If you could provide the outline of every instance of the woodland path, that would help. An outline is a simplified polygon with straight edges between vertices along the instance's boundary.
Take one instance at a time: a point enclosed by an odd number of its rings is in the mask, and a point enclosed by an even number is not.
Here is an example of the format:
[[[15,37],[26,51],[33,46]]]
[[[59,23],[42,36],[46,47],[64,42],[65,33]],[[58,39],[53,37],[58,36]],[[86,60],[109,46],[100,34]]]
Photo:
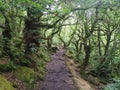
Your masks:
[[[75,87],[70,74],[69,70],[66,66],[64,55],[65,55],[65,50],[61,47],[59,47],[57,51],[55,51],[57,52],[53,54],[51,58],[52,60],[52,61],[48,63],[47,68],[47,74],[44,81],[42,83],[39,90],[76,90],[76,87]]]

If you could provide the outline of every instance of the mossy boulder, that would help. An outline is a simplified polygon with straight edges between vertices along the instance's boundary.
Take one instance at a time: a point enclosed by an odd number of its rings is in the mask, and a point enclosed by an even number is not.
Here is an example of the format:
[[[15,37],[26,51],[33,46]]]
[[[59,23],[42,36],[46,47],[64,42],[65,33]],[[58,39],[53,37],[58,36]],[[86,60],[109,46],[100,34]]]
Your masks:
[[[11,82],[7,81],[8,80],[4,77],[0,75],[0,90],[14,90],[14,89],[10,83]]]
[[[18,66],[16,69],[15,74],[16,78],[17,78],[21,80],[26,83],[31,83],[31,81],[34,81],[36,76],[34,70],[30,68],[21,66]]]

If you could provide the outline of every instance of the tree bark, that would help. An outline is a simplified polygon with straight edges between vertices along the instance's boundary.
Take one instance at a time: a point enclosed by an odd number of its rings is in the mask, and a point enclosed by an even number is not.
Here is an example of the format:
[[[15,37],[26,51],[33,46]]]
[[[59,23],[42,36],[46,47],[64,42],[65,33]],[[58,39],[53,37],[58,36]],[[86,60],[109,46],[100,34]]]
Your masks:
[[[12,34],[12,31],[9,24],[9,21],[6,17],[5,19],[5,26],[4,30],[2,34],[4,39],[3,48],[3,54],[8,55],[10,58],[10,60],[14,60],[14,57],[11,51],[10,45],[10,41],[12,37],[11,32]]]
[[[86,70],[87,67],[89,63],[90,53],[91,53],[90,48],[90,46],[86,44],[84,44],[85,56],[82,66],[82,68],[81,68],[83,71]]]

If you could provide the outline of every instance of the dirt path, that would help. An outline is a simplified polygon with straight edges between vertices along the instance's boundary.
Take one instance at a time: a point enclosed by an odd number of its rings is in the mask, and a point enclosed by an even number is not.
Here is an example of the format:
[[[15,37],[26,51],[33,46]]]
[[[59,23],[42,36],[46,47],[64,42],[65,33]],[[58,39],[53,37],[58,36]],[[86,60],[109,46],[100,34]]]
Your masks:
[[[79,73],[77,71],[77,67],[74,65],[76,65],[73,60],[66,57],[66,61],[67,65],[71,72],[72,76],[73,79],[75,83],[77,88],[79,89],[77,90],[98,90],[96,86],[91,85],[88,81],[86,81],[82,78],[81,78]]]
[[[42,87],[38,90],[76,90],[76,87],[75,87],[70,74],[69,71],[66,66],[65,59],[64,57],[63,59],[64,53],[65,55],[65,50],[61,48],[60,47],[58,51],[57,49],[57,52],[53,55],[52,56],[52,60],[49,64],[48,62],[47,69],[48,71],[44,81],[41,85],[40,87]]]

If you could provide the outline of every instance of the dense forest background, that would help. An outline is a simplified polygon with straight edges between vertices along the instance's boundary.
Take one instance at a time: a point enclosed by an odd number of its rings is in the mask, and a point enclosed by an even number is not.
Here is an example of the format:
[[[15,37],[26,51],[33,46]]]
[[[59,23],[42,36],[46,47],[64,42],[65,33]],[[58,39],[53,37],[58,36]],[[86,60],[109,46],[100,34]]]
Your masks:
[[[50,60],[49,55],[55,50],[57,46],[63,46],[66,50],[66,55],[73,60],[78,64],[79,72],[83,77],[85,79],[90,79],[88,78],[90,75],[95,78],[91,80],[92,83],[99,82],[105,85],[102,90],[120,90],[120,0],[0,0],[0,70],[1,74],[14,72],[15,77],[22,78],[21,80],[26,80],[20,75],[18,75],[20,69],[29,68],[34,69],[29,73],[33,72],[33,76],[35,75],[34,79],[28,76],[31,80],[27,79],[25,82],[29,83],[29,86],[35,86],[34,84],[38,78],[41,80],[45,73],[45,64]],[[14,81],[12,81],[14,87],[18,87]],[[0,89],[1,90],[5,89]]]

